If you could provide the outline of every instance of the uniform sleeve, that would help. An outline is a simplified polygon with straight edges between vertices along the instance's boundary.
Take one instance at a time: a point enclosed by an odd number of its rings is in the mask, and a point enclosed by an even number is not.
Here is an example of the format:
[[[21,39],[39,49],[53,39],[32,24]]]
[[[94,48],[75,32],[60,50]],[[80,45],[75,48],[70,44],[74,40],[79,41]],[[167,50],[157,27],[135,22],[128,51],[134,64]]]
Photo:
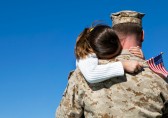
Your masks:
[[[96,83],[101,82],[108,79],[115,77],[122,76],[124,75],[124,71],[123,66],[121,62],[111,62],[107,64],[102,65],[98,65],[98,58],[94,55],[90,55],[84,59],[81,59],[77,60],[77,65],[81,71],[85,78],[89,83]]]
[[[72,79],[75,79],[74,72],[71,77],[69,79],[68,84],[65,90],[61,101],[59,106],[58,107],[56,111],[56,118],[81,118],[81,117],[83,114],[83,109],[81,105],[80,104],[80,100],[78,94],[78,88],[76,82]]]

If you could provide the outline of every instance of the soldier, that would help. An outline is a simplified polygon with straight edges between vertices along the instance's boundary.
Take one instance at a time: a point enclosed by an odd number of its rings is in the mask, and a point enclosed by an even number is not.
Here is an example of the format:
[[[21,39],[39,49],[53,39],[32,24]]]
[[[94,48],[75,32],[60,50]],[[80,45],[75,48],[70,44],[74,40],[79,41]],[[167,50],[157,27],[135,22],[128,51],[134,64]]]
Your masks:
[[[56,118],[83,118],[81,117],[90,118],[154,118],[167,117],[167,110],[168,90],[168,86],[166,81],[162,78],[156,74],[152,72],[149,68],[145,68],[135,74],[126,73],[124,77],[118,77],[95,84],[87,83],[83,76],[78,68],[74,72],[70,74],[67,86],[60,104],[56,112]],[[143,63],[145,62],[144,60],[134,56],[127,50],[131,47],[138,46],[141,48],[144,34],[142,28],[142,18],[144,14],[132,11],[122,11],[112,15],[113,24],[113,28],[118,35],[122,45],[123,49],[122,53],[114,60],[110,61],[121,60],[136,60]],[[103,61],[105,60],[100,60],[100,64],[107,63],[109,62],[109,60]]]

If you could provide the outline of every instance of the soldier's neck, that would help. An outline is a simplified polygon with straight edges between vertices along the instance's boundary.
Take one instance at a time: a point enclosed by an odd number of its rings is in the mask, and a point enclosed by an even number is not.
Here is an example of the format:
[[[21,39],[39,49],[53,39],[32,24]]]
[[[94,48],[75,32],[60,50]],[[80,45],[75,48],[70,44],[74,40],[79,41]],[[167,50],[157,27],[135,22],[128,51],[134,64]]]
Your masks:
[[[140,43],[139,45],[136,39],[131,38],[127,38],[123,40],[122,39],[121,44],[123,49],[130,49],[132,47],[137,47],[137,46],[141,47]]]

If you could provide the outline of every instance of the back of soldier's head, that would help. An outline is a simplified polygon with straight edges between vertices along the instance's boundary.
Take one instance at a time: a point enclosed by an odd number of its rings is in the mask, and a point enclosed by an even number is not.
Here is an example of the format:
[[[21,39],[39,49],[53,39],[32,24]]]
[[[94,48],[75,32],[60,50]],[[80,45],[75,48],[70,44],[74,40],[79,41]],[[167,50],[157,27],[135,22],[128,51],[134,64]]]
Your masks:
[[[128,11],[122,11],[115,13],[114,12],[111,16],[113,26],[112,24],[112,26],[115,31],[119,34],[123,33],[122,34],[122,35],[133,34],[139,35],[142,34],[142,19],[144,15],[144,14],[134,11],[130,11],[126,10]]]

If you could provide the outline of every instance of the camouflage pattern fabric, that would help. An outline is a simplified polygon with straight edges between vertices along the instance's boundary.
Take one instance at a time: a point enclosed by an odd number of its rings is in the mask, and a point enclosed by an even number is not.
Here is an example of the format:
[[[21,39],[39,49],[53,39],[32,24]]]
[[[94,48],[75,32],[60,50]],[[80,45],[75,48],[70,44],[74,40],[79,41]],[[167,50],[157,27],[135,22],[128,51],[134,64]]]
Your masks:
[[[142,25],[142,19],[145,14],[139,12],[127,10],[123,11],[122,11],[115,13],[111,14],[111,18],[113,23],[112,24],[113,26],[117,24],[124,23],[135,23],[141,25]]]
[[[159,76],[152,72],[149,68],[145,68],[141,71],[136,74],[126,74],[122,77],[112,78],[103,82],[92,84],[87,83],[83,76],[78,68],[70,75],[69,81],[68,79],[68,84],[64,93],[60,104],[57,109],[56,114],[56,118],[167,118],[168,106],[168,86],[166,81]],[[131,54],[127,51],[123,51],[122,54],[117,57],[118,60],[137,60],[140,62],[144,62],[144,60],[138,58]],[[108,63],[110,61],[100,60],[100,64]]]

